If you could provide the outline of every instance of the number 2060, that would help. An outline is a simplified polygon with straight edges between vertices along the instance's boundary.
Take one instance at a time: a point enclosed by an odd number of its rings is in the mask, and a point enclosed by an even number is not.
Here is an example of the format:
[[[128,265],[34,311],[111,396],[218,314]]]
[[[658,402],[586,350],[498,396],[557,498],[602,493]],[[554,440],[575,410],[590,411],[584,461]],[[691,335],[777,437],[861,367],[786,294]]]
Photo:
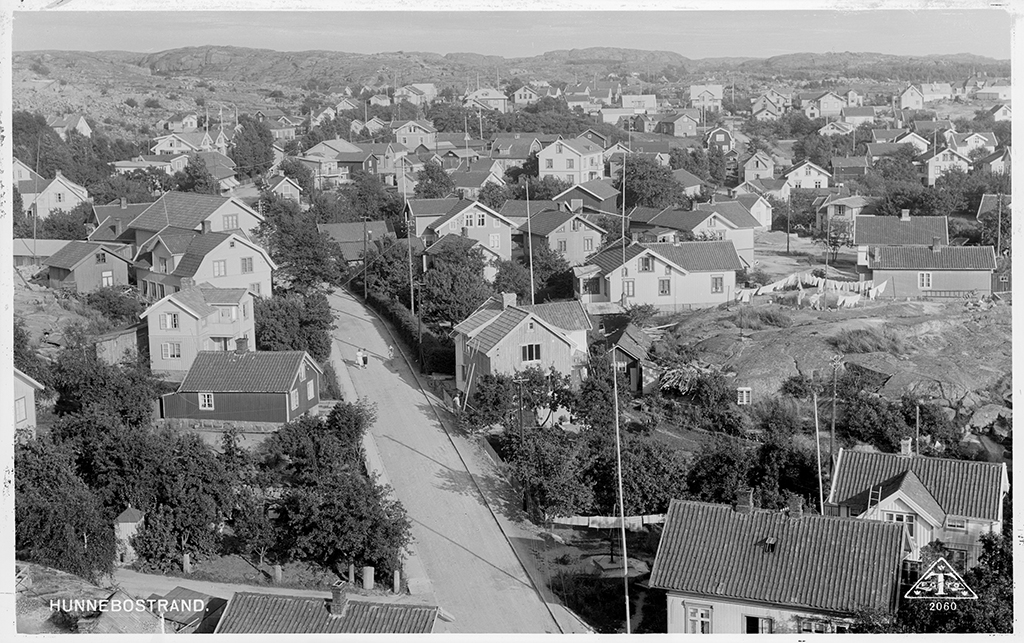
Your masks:
[[[931,611],[945,611],[958,609],[956,601],[932,601],[928,603],[928,609]]]

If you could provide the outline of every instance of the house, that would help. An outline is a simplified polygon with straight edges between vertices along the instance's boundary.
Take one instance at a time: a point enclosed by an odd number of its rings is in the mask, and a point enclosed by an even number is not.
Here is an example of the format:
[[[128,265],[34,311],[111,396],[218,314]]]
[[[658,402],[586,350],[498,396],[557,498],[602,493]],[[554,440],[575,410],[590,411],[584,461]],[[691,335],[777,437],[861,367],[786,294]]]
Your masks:
[[[436,136],[437,130],[429,121],[419,120],[411,120],[409,121],[396,121],[391,124],[391,128],[398,143],[410,149],[414,149],[419,146],[422,145],[433,151],[437,144]]]
[[[848,135],[852,133],[856,130],[856,125],[849,122],[841,121],[831,121],[817,130],[817,131],[820,136],[835,136]]]
[[[848,106],[853,107],[863,107],[864,96],[852,89],[851,89],[844,93],[840,93]]]
[[[840,113],[840,119],[844,122],[856,127],[865,123],[872,123],[875,119],[875,111],[873,107],[843,107]]]
[[[526,254],[535,245],[545,244],[553,251],[557,252],[571,265],[581,264],[600,247],[606,230],[589,221],[577,212],[548,210],[538,211],[530,217],[528,221],[520,225],[518,231],[523,234],[523,243]]]
[[[486,109],[499,111],[501,113],[506,113],[509,111],[508,98],[502,91],[491,88],[482,88],[467,94],[464,98],[464,102],[482,106]]]
[[[1000,103],[987,110],[987,113],[990,114],[995,122],[1006,121],[1012,121],[1012,114],[1011,107],[1006,104]]]
[[[630,391],[637,394],[651,394],[658,390],[660,374],[664,370],[649,359],[649,352],[654,340],[638,326],[630,322],[607,335],[606,342],[613,350],[612,355],[616,370],[625,374],[629,381]]]
[[[971,164],[970,159],[952,149],[946,148],[944,149],[937,149],[918,156],[915,160],[921,182],[928,186],[934,186],[938,177],[952,169],[958,169],[966,173],[970,170]]]
[[[744,194],[755,194],[766,197],[770,196],[781,201],[789,201],[791,186],[786,178],[770,180],[766,179],[757,179],[747,182],[746,181],[731,190],[733,197]]]
[[[130,250],[129,255],[134,258],[137,249],[134,245],[137,233],[128,226],[132,220],[151,206],[153,202],[147,203],[129,204],[124,197],[117,201],[107,205],[93,205],[93,210],[96,223],[94,229],[88,234],[88,240],[95,242],[109,242],[108,246],[114,243],[124,245]]]
[[[621,108],[630,108],[636,110],[642,110],[645,112],[657,112],[657,97],[653,94],[623,94],[621,97]]]
[[[856,156],[854,157],[833,157],[831,160],[832,175],[838,181],[848,178],[856,178],[865,176],[870,168],[870,161],[868,156]]]
[[[13,422],[14,434],[21,439],[31,439],[35,437],[36,417],[35,396],[37,391],[43,391],[45,386],[18,369],[14,367],[13,389],[14,415]]]
[[[248,351],[245,339],[239,339],[233,351],[199,351],[183,380],[175,392],[162,395],[160,399],[161,417],[227,421],[288,423],[307,413],[316,415],[320,399],[322,370],[313,358],[305,351]]]
[[[503,170],[507,170],[514,167],[522,167],[532,154],[539,153],[543,147],[537,138],[520,134],[513,134],[512,136],[495,138],[491,145],[489,158],[500,163]]]
[[[689,104],[690,108],[702,110],[702,112],[711,111],[721,111],[724,89],[722,85],[691,85],[689,95]]]
[[[175,634],[206,634],[214,632],[227,604],[227,600],[209,595],[181,586],[176,586],[167,595],[152,594],[148,599],[152,601],[166,601],[167,610],[157,612],[163,619],[162,631]]]
[[[69,243],[42,262],[48,269],[48,284],[51,289],[68,290],[84,295],[103,287],[127,285],[129,260],[119,255],[110,248],[102,244],[76,240]]]
[[[851,196],[836,196],[820,197],[821,202],[817,204],[815,209],[816,213],[815,230],[819,232],[827,230],[830,224],[840,221],[844,222],[850,226],[850,233],[854,235],[854,230],[857,220],[865,215],[874,215],[878,201],[876,197],[868,197],[857,195]],[[894,220],[894,217],[887,217]]]
[[[910,547],[904,526],[805,513],[800,499],[792,499],[788,511],[754,509],[749,492],[742,493],[735,507],[692,501],[671,500],[648,585],[667,592],[667,629],[670,634],[729,634],[793,632],[804,633],[847,632],[854,617],[864,609],[891,615],[897,608],[902,565]]]
[[[293,157],[313,173],[314,184],[317,189],[328,189],[342,183],[343,173],[337,158],[320,155],[306,155]],[[347,179],[350,164],[345,164],[345,174]]]
[[[984,194],[981,199],[978,210],[976,214],[976,219],[980,221],[990,216],[994,216],[999,217],[1004,212],[1010,213],[1011,203],[1011,195],[1007,194]]]
[[[944,137],[946,131],[955,131],[955,128],[950,120],[915,120],[912,125],[913,131],[927,140],[931,139],[932,135],[938,136],[940,140]]]
[[[913,85],[910,85],[899,94],[899,108],[902,110],[919,110],[923,109],[925,100],[923,94],[919,88]]]
[[[373,136],[388,126],[387,122],[384,121],[378,117],[373,117],[365,122],[354,120],[351,127],[352,132],[357,134],[362,132],[363,129],[367,130]]]
[[[699,238],[725,239],[732,242],[739,257],[747,265],[752,265],[754,248],[753,231],[763,228],[762,223],[751,215],[749,210],[737,201],[713,201],[713,202],[696,204],[693,212],[699,212],[704,218],[698,223],[688,229]],[[657,222],[662,223],[663,218],[659,218]]]
[[[320,142],[306,150],[303,155],[310,156],[323,156],[331,158],[340,153],[357,152],[364,151],[361,147],[354,144],[344,139],[338,138]]]
[[[541,92],[527,84],[517,89],[513,94],[513,102],[516,107],[532,104],[536,102],[541,98]]]
[[[198,129],[198,116],[196,113],[184,112],[179,112],[171,116],[165,123],[164,129],[174,132],[178,132],[193,131]]]
[[[141,246],[136,259],[136,278],[140,295],[150,300],[162,299],[169,294],[198,283],[207,283],[216,288],[245,289],[254,295],[272,297],[272,273],[277,267],[265,249],[236,232],[210,232],[200,233],[185,229],[168,229],[158,234]]]
[[[438,607],[413,604],[368,601],[348,598],[339,586],[332,590],[332,599],[246,592],[237,592],[230,599],[214,633],[259,635],[266,634],[294,635],[359,634],[427,634],[433,632],[439,612]]]
[[[951,554],[947,559],[960,574],[977,565],[981,549],[980,537],[984,534],[1000,534],[1003,527],[1003,498],[1010,492],[1006,464],[919,456],[912,453],[910,438],[905,438],[898,454],[840,449],[837,455],[831,488],[825,504],[825,514],[905,525],[911,540],[912,550],[909,560],[920,561],[920,549],[935,540],[941,541]]]
[[[837,204],[829,216],[848,217],[852,222],[853,244],[858,247],[857,272],[863,275],[867,272],[868,255],[872,247],[881,246],[915,246],[928,247],[937,242],[941,245],[949,245],[948,218],[939,216],[911,217],[910,210],[903,210],[900,217],[884,216],[875,216],[866,208],[846,207],[844,213]],[[845,201],[866,198],[857,196],[836,200],[835,204]]]
[[[473,252],[478,252],[483,259],[484,265],[482,275],[485,281],[493,283],[497,273],[497,267],[496,262],[504,258],[498,250],[493,250],[471,237],[454,234],[442,236],[422,250],[423,273],[433,268],[437,257],[444,255],[450,256],[454,255],[463,256]]]
[[[444,143],[448,143],[452,149],[466,149],[483,155],[487,149],[487,141],[481,139],[471,138],[468,132],[439,132],[436,136],[439,147]]]
[[[918,154],[922,154],[928,151],[931,146],[930,141],[915,132],[906,132],[895,137],[893,141],[894,145],[911,145],[917,150]]]
[[[570,203],[570,209],[575,212],[581,209],[585,209],[595,212],[616,213],[618,209],[617,201],[620,192],[614,188],[612,179],[599,179],[577,184],[555,196],[553,200],[559,203]]]
[[[682,168],[672,171],[673,178],[683,187],[683,193],[690,197],[695,197],[700,195],[705,182],[695,175]]]
[[[604,169],[603,156],[604,149],[587,138],[578,138],[570,141],[557,141],[538,151],[539,173],[540,180],[550,176],[575,184],[579,184],[603,178]]]
[[[54,212],[59,211],[69,212],[82,203],[88,200],[89,196],[85,187],[81,186],[64,176],[60,170],[55,170],[55,175],[53,179],[43,179],[33,172],[28,180],[18,181],[17,186],[21,195],[25,212],[40,219],[44,219]]]
[[[743,175],[744,181],[749,181],[762,178],[773,179],[775,163],[771,156],[763,151],[759,150],[743,163]]]
[[[117,174],[126,174],[137,170],[156,169],[163,171],[169,175],[184,170],[190,157],[185,152],[176,154],[148,155],[139,155],[129,160],[116,161],[109,163]]]
[[[134,246],[138,248],[161,231],[170,228],[188,231],[224,232],[235,231],[248,238],[252,232],[264,219],[261,215],[238,199],[231,197],[179,192],[166,192],[128,223],[127,228],[135,233]]]
[[[872,163],[883,157],[893,155],[904,150],[904,144],[890,143],[866,143],[866,155]],[[906,144],[913,146],[911,142]]]
[[[485,185],[492,184],[505,187],[506,183],[499,175],[489,171],[477,172],[479,171],[454,171],[449,174],[456,193],[460,195],[462,199],[477,199],[481,190]]]
[[[375,94],[370,97],[367,101],[370,105],[377,106],[381,106],[386,107],[391,105],[391,98],[384,94]]]
[[[1006,174],[1011,172],[1011,149],[1007,147],[998,150],[988,155],[975,160],[974,165],[978,169],[998,174]]]
[[[604,149],[608,148],[609,137],[591,128],[580,134],[577,138],[585,138]]]
[[[704,147],[710,150],[712,146],[718,147],[719,150],[724,153],[731,151],[734,146],[734,137],[730,131],[723,127],[714,127],[705,134],[703,141]]]
[[[995,152],[998,142],[993,132],[973,132],[965,134],[961,134],[946,131],[945,138],[947,145],[963,156],[968,157],[975,150],[983,149],[987,155]]]
[[[318,232],[326,233],[340,245],[343,257],[348,264],[361,263],[364,252],[364,241],[368,245],[387,236],[396,237],[384,221],[367,221],[361,222],[317,224]]]
[[[975,96],[979,100],[988,100],[1007,101],[1012,99],[1012,87],[1008,84],[994,84],[978,90]]]
[[[531,305],[517,305],[515,293],[503,293],[487,300],[472,314],[454,327],[457,388],[468,398],[480,377],[491,374],[509,374],[532,367],[538,367],[545,372],[551,368],[564,375],[568,375],[574,384],[578,384],[584,376],[587,360],[587,334],[593,327],[580,301],[568,301]]]
[[[677,113],[664,115],[656,121],[656,132],[676,137],[696,137],[698,124],[700,119],[699,112],[696,113],[692,110],[684,110]]]
[[[589,259],[586,265],[574,269],[576,298],[585,304],[600,302],[616,302],[625,307],[632,304],[651,304],[663,311],[670,312],[713,306],[732,300],[735,287],[735,273],[743,267],[732,241],[704,241],[644,244],[627,241],[624,253],[622,246],[625,241],[621,240],[608,246]]]
[[[14,267],[26,265],[37,266],[41,265],[51,256],[70,242],[69,240],[33,239],[14,238],[12,244],[13,263]]]
[[[949,83],[923,83],[920,87],[922,97],[924,102],[932,102],[942,100],[948,100],[952,98],[952,89]]]
[[[223,193],[236,187],[241,184],[236,177],[236,165],[235,161],[226,155],[218,151],[206,151],[196,153],[196,155],[204,164],[211,175],[218,183],[218,189]]]
[[[287,116],[284,111],[278,108],[266,107],[255,111],[252,115],[258,122],[271,121],[276,121],[282,117]]]
[[[149,306],[139,317],[148,321],[148,340],[151,371],[179,377],[189,370],[199,351],[233,351],[237,339],[246,338],[255,344],[253,296],[246,288],[214,288],[205,283],[199,286],[191,286],[169,294]]]
[[[117,552],[115,564],[119,566],[132,565],[137,559],[137,555],[132,544],[132,540],[138,530],[144,523],[145,513],[129,505],[115,519],[114,529]]]
[[[996,268],[995,249],[990,246],[944,246],[939,238],[930,246],[871,246],[867,259],[867,269],[865,277],[879,283],[889,281],[890,285],[881,296],[888,298],[954,297],[959,298],[972,293],[979,297],[991,294],[991,278]]]
[[[176,132],[153,138],[154,143],[150,149],[153,154],[158,155],[187,153],[212,150],[215,146],[215,139],[206,131],[196,131],[184,132]]]
[[[120,364],[125,360],[127,354],[135,358],[141,353],[140,348],[148,345],[147,324],[143,319],[134,323],[126,324],[105,333],[93,336],[90,341],[99,360],[109,365]]]
[[[889,143],[894,142],[896,138],[904,134],[908,133],[909,130],[902,128],[888,129],[871,129],[872,141],[874,143]]]
[[[760,105],[754,108],[752,114],[752,119],[759,121],[774,121],[779,119],[785,111],[784,108],[769,101],[765,101]]]
[[[93,131],[86,118],[79,114],[70,114],[62,116],[51,116],[46,119],[47,123],[62,139],[67,140],[67,133],[72,130],[76,131],[84,137],[90,138]]]
[[[302,189],[296,181],[282,174],[269,178],[267,185],[270,192],[282,198],[289,199],[297,203],[301,202],[300,201]]]
[[[842,111],[846,106],[846,102],[844,98],[830,91],[821,94],[813,98],[804,109],[805,114],[812,119],[821,117],[826,118],[835,117],[839,117]]]
[[[336,104],[334,106],[336,113],[346,111],[357,110],[359,106],[358,102],[349,97],[344,97]]]
[[[332,106],[326,106],[321,108],[313,110],[310,114],[309,128],[311,128],[320,126],[324,121],[328,121],[334,119],[336,115],[336,112]]]
[[[337,183],[342,184],[351,181],[354,174],[359,171],[374,174],[379,174],[378,169],[378,157],[368,150],[358,152],[344,152],[337,154],[333,160],[336,164]]]
[[[734,197],[735,201],[742,205],[759,224],[758,230],[766,230],[770,229],[773,218],[773,206],[763,196],[756,194],[739,194]]]
[[[833,177],[830,173],[808,160],[803,160],[796,164],[782,175],[792,188],[802,189],[821,188],[825,188],[829,187],[829,179]]]
[[[408,199],[406,206],[407,220],[412,221],[414,234],[422,239],[426,246],[430,246],[443,236],[453,234],[459,234],[479,241],[487,250],[492,251],[501,259],[511,258],[513,222],[480,202],[466,199],[447,198],[445,199]]]
[[[497,212],[510,220],[517,229],[527,221],[527,214],[532,216],[541,212],[550,211],[558,211],[562,209],[568,209],[568,203],[560,203],[554,200],[537,200],[531,199],[530,201],[515,199],[507,199]]]

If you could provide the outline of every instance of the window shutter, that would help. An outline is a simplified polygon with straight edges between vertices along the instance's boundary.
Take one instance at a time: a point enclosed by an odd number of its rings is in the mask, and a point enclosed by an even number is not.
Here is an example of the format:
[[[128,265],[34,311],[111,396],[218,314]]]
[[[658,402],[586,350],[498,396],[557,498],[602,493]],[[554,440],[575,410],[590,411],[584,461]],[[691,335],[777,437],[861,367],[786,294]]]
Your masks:
[[[521,347],[522,355],[522,361],[528,361],[528,346],[525,345]]]

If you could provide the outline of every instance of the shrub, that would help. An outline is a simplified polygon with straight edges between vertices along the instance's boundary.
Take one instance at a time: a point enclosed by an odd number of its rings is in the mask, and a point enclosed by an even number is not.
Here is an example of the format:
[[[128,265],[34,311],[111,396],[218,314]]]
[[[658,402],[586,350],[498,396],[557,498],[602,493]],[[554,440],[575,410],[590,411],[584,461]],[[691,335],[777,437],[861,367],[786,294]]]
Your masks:
[[[652,304],[632,304],[625,311],[631,322],[639,326],[645,326],[657,315],[658,309]]]
[[[902,354],[904,350],[902,338],[889,328],[885,326],[881,331],[876,328],[844,330],[828,340],[834,347],[844,353],[857,353],[886,352],[896,355]]]
[[[826,278],[828,273],[822,268],[817,268],[811,271],[812,276],[819,278]]]
[[[322,391],[321,399],[336,400],[344,400],[345,396],[341,390],[338,375],[329,360],[321,364],[324,375],[324,388]]]
[[[789,316],[782,312],[774,310],[755,309],[750,307],[744,307],[739,310],[732,320],[737,327],[758,330],[762,329],[767,326],[772,326],[780,328],[789,328],[792,324],[792,320]]]
[[[59,85],[62,87],[66,86],[68,83],[67,79],[60,79],[59,81]]]
[[[160,101],[155,98],[149,98],[145,100],[144,105],[145,108],[161,108]]]
[[[205,98],[203,97],[199,97],[195,98],[195,104],[200,107],[205,106],[206,102]]]
[[[31,70],[36,73],[43,76],[47,76],[50,74],[50,70],[47,66],[40,62],[36,60],[30,67]]]
[[[423,356],[423,367],[426,372],[434,372],[455,375],[455,352],[453,343],[439,339],[425,326],[421,328],[416,317],[407,308],[396,301],[385,298],[378,293],[370,290],[365,302],[394,325],[396,332],[401,340],[414,349],[421,348]],[[417,342],[422,332],[422,343]]]
[[[167,95],[168,100],[178,100],[179,98],[178,94],[172,92]]]
[[[98,289],[88,294],[86,298],[86,303],[101,313],[114,324],[120,324],[137,321],[143,308],[140,302],[133,296],[124,292],[124,288],[119,286],[112,286]]]
[[[284,93],[280,90],[274,90],[269,93],[269,97],[272,98],[284,98]]]
[[[766,285],[772,281],[770,276],[761,268],[758,268],[751,271],[744,269],[738,273],[736,279],[737,283],[744,283],[750,285]]]
[[[124,101],[125,105],[129,107],[134,108],[138,107],[138,101],[133,98],[129,98]]]

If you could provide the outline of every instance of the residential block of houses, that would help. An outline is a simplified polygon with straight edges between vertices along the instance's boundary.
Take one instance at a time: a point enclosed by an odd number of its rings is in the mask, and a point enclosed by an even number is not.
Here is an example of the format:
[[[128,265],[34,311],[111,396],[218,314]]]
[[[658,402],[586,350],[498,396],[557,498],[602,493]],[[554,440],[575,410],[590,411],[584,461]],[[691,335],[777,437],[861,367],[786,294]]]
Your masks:
[[[244,338],[255,343],[253,297],[247,289],[239,288],[230,289],[209,287],[205,282],[170,294],[152,304],[139,316],[147,321],[147,328],[150,362],[152,372],[176,376],[184,375],[189,369],[200,351],[234,351],[237,339]]]
[[[571,265],[581,264],[601,246],[602,238],[606,231],[576,212],[553,210],[548,210],[533,214],[528,221],[520,225],[518,230],[523,236],[524,251],[529,253],[531,248],[543,244],[559,254]]]
[[[437,130],[430,121],[418,120],[408,121],[396,121],[391,124],[391,128],[398,143],[410,149],[414,149],[421,145],[433,150],[437,144]]]
[[[825,188],[829,187],[829,181],[832,177],[832,174],[808,160],[803,160],[796,164],[782,175],[790,186],[791,188],[804,189],[810,189]]]
[[[995,249],[990,246],[950,246],[941,244],[941,239],[929,246],[873,246],[868,253],[866,278],[871,279],[878,283],[888,281],[889,285],[881,296],[888,298],[960,298],[969,294],[980,297],[991,294],[992,284],[991,279],[996,267]]]
[[[572,211],[584,210],[594,212],[616,213],[618,209],[617,203],[619,191],[614,188],[612,179],[597,179],[575,185],[554,197],[554,201],[561,203],[568,203]]]
[[[721,111],[724,91],[724,87],[720,85],[708,84],[710,85],[690,85],[689,104],[691,108],[707,111]]]
[[[936,149],[918,156],[915,160],[921,182],[928,186],[934,186],[937,179],[943,174],[952,169],[958,169],[966,173],[970,170],[972,160],[952,149],[946,148],[944,149]]]
[[[91,137],[92,129],[85,117],[79,114],[70,114],[62,116],[53,116],[47,117],[47,125],[51,127],[62,139],[67,140],[67,132],[73,129],[83,136],[87,138]]]
[[[763,178],[772,179],[774,178],[775,161],[768,154],[763,151],[759,150],[743,163],[743,181],[750,181]]]
[[[724,127],[715,127],[708,131],[704,137],[704,146],[709,149],[714,146],[724,153],[734,150],[735,140],[733,135],[729,130]]]
[[[840,217],[846,216],[853,224],[852,229],[853,243],[858,249],[857,269],[859,273],[866,273],[870,248],[878,246],[914,246],[929,247],[936,243],[943,245],[949,245],[948,224],[947,217],[929,216],[910,217],[910,210],[903,210],[900,217],[874,215],[865,208],[847,207],[840,211],[839,204],[864,197],[855,196],[833,201],[833,210],[830,215]]]
[[[537,154],[539,165],[539,178],[550,176],[575,184],[580,184],[604,178],[604,151],[601,146],[586,138],[578,138],[570,141],[557,141],[544,148]]]
[[[236,232],[248,238],[263,219],[261,215],[238,199],[230,197],[179,192],[166,192],[127,224],[127,228],[134,233],[133,245],[136,249],[160,232],[174,227],[180,231],[215,232]]]
[[[901,110],[919,110],[923,109],[925,100],[924,96],[919,88],[913,85],[910,85],[899,94],[899,106]]]
[[[513,222],[482,203],[466,199],[449,198],[447,199],[408,199],[406,206],[408,220],[413,222],[415,235],[423,240],[425,246],[430,246],[443,236],[455,234],[472,238],[502,259],[511,259]]]
[[[127,285],[130,261],[102,244],[76,240],[69,242],[42,262],[48,269],[49,288],[68,290],[81,294],[86,294],[104,287]]]
[[[18,159],[14,159],[13,169],[14,183],[22,197],[24,211],[43,220],[57,210],[68,212],[89,199],[87,189],[65,177],[60,170],[56,170],[54,179],[46,179],[29,168]]]

